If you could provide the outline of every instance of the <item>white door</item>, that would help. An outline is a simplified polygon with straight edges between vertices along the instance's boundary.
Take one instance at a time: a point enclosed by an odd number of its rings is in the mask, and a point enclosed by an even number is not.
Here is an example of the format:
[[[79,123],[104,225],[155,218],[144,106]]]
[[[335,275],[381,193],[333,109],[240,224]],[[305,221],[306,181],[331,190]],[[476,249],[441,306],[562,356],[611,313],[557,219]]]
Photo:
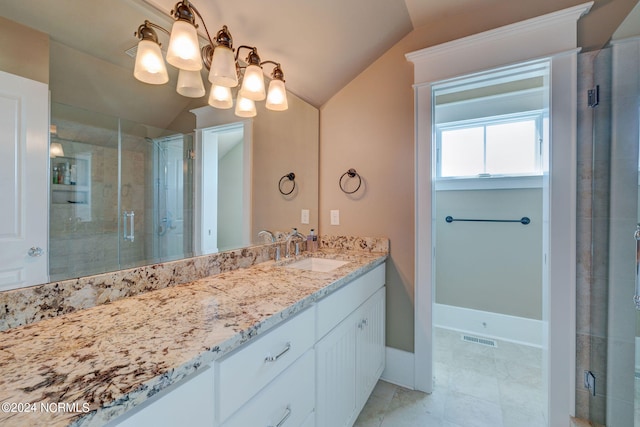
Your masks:
[[[0,193],[2,197],[2,207],[0,211],[0,291],[48,282],[48,219],[48,85],[0,71]]]

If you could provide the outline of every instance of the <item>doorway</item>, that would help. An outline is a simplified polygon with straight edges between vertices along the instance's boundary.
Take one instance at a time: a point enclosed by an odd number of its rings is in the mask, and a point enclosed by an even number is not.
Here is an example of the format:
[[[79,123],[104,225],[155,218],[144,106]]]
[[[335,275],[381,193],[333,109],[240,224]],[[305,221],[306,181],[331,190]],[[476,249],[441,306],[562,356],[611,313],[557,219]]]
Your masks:
[[[414,387],[420,391],[433,392],[433,316],[435,259],[433,249],[435,222],[432,203],[434,180],[432,141],[434,137],[432,85],[453,78],[525,63],[533,58],[549,62],[549,138],[548,173],[542,175],[543,189],[548,187],[548,194],[542,198],[549,205],[542,210],[549,213],[542,220],[544,226],[548,227],[548,242],[542,242],[549,249],[544,260],[545,275],[548,279],[548,286],[543,288],[542,333],[542,368],[545,373],[542,386],[548,393],[547,426],[568,426],[575,409],[575,294],[576,272],[576,208],[577,48],[576,44],[577,20],[589,11],[591,4],[584,4],[479,34],[407,54],[407,59],[415,64],[416,158],[416,260],[414,304]]]
[[[432,204],[433,232],[433,317],[434,393],[445,393],[447,402],[464,402],[465,409],[458,412],[456,420],[464,421],[464,411],[473,412],[487,425],[526,425],[541,427],[546,425],[547,395],[543,379],[546,375],[542,362],[544,326],[543,319],[543,294],[548,283],[544,261],[548,252],[547,202],[549,192],[543,176],[548,175],[549,127],[549,60],[543,60],[498,69],[434,83],[432,87],[434,136],[432,140],[434,187]]]
[[[251,158],[252,142],[247,122],[240,122],[212,127],[200,130],[196,150],[198,154],[196,165],[196,200],[200,201],[195,213],[195,233],[196,253],[200,255],[238,248],[250,245],[251,213]]]

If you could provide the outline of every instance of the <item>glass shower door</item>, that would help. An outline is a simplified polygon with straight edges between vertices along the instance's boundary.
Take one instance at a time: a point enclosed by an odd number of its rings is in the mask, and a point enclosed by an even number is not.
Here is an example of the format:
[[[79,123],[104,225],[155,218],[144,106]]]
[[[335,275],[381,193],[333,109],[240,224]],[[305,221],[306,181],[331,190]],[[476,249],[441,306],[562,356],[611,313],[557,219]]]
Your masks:
[[[63,151],[51,159],[50,244],[50,280],[55,281],[96,274],[192,256],[192,195],[193,191],[191,155],[193,147],[192,135],[185,135],[53,102],[51,108],[51,122],[55,131],[51,136],[51,142],[59,144]]]
[[[191,192],[190,157],[190,137],[180,134],[174,134],[168,131],[121,120],[120,176],[121,180],[119,205],[120,217],[120,268],[128,268],[191,256]]]
[[[187,135],[178,134],[165,137],[153,139],[154,149],[154,181],[156,185],[156,194],[154,206],[155,215],[154,238],[154,255],[156,259],[163,261],[183,258],[192,254],[191,237],[191,196],[192,192],[190,186],[191,137]]]
[[[118,138],[118,119],[57,103],[51,103],[51,143],[59,144],[61,151],[57,156],[51,158],[49,229],[49,280],[54,281],[117,270],[119,266],[118,245]]]

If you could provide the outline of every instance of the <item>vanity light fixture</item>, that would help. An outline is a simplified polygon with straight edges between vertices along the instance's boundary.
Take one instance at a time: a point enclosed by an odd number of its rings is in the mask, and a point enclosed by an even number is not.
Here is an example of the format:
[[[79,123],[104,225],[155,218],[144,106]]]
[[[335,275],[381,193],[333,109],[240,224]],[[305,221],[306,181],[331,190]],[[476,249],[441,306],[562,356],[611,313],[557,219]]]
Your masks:
[[[179,69],[177,92],[183,96],[198,98],[204,96],[206,92],[202,81],[201,70],[203,66],[208,70],[208,80],[211,84],[208,100],[209,105],[218,108],[227,109],[233,107],[233,97],[230,89],[238,86],[235,113],[241,117],[252,117],[256,115],[255,101],[267,100],[265,105],[267,109],[275,111],[285,111],[288,107],[284,76],[280,63],[272,61],[261,61],[256,47],[242,45],[234,53],[232,37],[226,25],[217,33],[214,42],[201,15],[194,5],[189,0],[180,0],[171,12],[175,21],[170,32],[156,24],[145,21],[134,34],[139,40],[134,69],[134,78],[149,84],[164,84],[169,80],[159,41],[155,28],[169,34],[169,42],[166,58],[168,63]],[[196,15],[203,24],[209,43],[201,48],[198,40]],[[268,93],[265,89],[263,64],[271,64],[275,66],[271,75]],[[244,62],[237,60],[242,48],[250,50]]]

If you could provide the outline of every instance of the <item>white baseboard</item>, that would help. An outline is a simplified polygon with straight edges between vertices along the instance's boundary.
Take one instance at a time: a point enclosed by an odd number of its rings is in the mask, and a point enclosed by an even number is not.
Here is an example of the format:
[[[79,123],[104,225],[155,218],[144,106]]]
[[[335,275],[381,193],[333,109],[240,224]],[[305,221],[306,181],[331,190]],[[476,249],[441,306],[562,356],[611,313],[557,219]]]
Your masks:
[[[385,351],[386,361],[385,368],[382,374],[381,379],[387,382],[414,390],[414,354],[412,353],[390,347],[386,347],[386,353]]]
[[[537,347],[543,347],[543,321],[525,318],[477,310],[441,304],[434,304],[434,315],[433,322],[434,326],[455,330],[471,334]]]

